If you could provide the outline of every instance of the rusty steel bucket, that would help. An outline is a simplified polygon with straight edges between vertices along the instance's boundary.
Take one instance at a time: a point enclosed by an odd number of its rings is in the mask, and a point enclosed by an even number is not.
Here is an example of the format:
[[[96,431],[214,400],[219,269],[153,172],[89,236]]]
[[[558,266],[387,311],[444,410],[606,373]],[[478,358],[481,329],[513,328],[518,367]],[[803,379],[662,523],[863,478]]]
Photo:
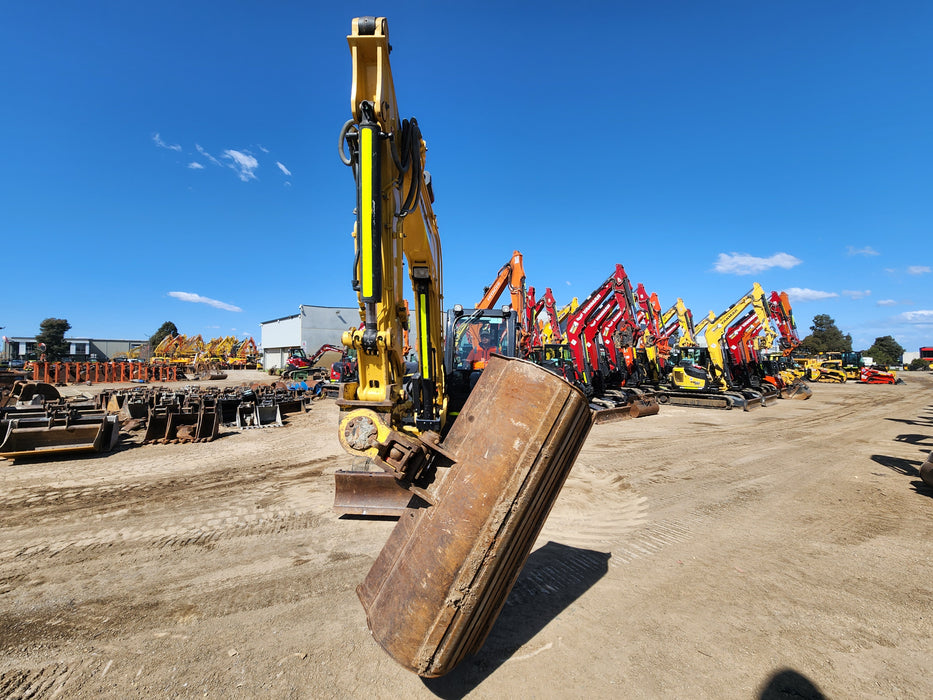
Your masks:
[[[933,454],[932,452],[921,466],[919,470],[919,474],[922,481],[928,486],[933,487]]]
[[[6,422],[4,434],[0,438],[0,456],[11,459],[41,455],[46,456],[69,453],[110,451],[119,441],[120,422],[116,416],[96,413],[63,417],[36,417],[14,418]]]
[[[783,398],[791,398],[799,400],[806,400],[812,397],[812,391],[807,384],[800,382],[796,382],[787,386],[782,394]]]
[[[442,676],[482,646],[522,568],[594,420],[583,393],[553,373],[528,361],[493,356],[441,446],[454,461],[447,470],[442,468],[429,493],[435,504],[429,507],[410,507],[404,512],[363,583],[357,589],[373,637],[396,662],[424,677]]]

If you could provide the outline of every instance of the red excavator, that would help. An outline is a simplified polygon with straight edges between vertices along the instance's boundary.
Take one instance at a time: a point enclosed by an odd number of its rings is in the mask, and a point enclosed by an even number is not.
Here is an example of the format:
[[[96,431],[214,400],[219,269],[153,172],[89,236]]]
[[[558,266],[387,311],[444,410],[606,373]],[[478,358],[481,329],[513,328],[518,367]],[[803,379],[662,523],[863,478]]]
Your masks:
[[[302,348],[292,348],[286,361],[286,365],[281,374],[284,379],[297,380],[316,380],[331,379],[335,381],[345,381],[355,372],[355,360],[349,356],[345,348],[329,344],[324,344],[314,353],[309,358]],[[338,379],[333,377],[333,366],[317,366],[322,357],[328,353],[337,353],[340,359],[333,364],[339,363],[338,372]]]
[[[635,350],[635,339],[640,332],[636,319],[635,301],[629,279],[622,265],[616,264],[614,272],[568,317],[566,331],[567,342],[576,367],[592,405],[597,411],[596,422],[622,417],[636,417],[658,413],[658,404],[653,395],[642,387],[645,369]],[[608,325],[612,330],[612,350],[605,344],[603,332]]]

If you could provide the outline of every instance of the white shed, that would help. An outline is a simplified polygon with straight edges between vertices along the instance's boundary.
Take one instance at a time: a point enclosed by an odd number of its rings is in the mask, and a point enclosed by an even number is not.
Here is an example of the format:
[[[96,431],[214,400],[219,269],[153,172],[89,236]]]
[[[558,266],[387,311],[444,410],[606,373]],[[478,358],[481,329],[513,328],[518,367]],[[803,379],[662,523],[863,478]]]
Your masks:
[[[260,323],[263,354],[263,367],[267,369],[283,367],[291,348],[301,347],[308,356],[315,353],[322,345],[329,344],[341,346],[341,336],[344,331],[358,327],[360,323],[359,308],[327,307],[301,305],[297,314]]]

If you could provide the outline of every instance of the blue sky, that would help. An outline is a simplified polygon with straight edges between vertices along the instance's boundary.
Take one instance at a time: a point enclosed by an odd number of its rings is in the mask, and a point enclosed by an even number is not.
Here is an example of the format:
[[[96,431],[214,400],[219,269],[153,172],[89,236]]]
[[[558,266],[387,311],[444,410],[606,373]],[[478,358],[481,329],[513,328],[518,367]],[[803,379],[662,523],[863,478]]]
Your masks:
[[[32,335],[44,317],[68,318],[74,336],[145,339],[167,320],[189,335],[259,335],[259,322],[293,314],[300,304],[355,306],[351,282],[354,185],[351,174],[337,159],[337,131],[350,114],[350,55],[345,38],[354,15],[387,15],[400,113],[417,118],[427,142],[444,254],[445,306],[475,303],[515,248],[523,253],[529,285],[552,288],[559,303],[587,296],[620,263],[667,307],[681,296],[696,316],[722,311],[758,282],[767,290],[788,290],[802,337],[816,314],[828,313],[862,350],[878,336],[893,335],[908,351],[933,343],[931,222],[933,159],[933,4],[926,2],[614,2],[550,3],[68,2],[0,4],[0,123],[5,155],[0,177],[0,236],[5,264],[0,320],[4,335]]]

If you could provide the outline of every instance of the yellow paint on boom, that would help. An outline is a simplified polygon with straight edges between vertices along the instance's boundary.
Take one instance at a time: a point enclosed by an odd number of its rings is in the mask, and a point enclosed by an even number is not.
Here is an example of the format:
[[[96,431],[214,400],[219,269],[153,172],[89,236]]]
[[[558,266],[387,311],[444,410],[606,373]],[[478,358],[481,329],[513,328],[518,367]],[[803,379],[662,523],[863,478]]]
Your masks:
[[[421,347],[422,377],[427,379],[431,379],[430,365],[428,355],[428,339],[429,331],[427,323],[427,300],[425,294],[419,294],[419,340]]]
[[[362,294],[365,299],[373,295],[373,246],[372,173],[373,169],[372,130],[364,127],[360,133],[361,140],[360,157],[361,212],[360,216],[361,228],[361,272]]]

